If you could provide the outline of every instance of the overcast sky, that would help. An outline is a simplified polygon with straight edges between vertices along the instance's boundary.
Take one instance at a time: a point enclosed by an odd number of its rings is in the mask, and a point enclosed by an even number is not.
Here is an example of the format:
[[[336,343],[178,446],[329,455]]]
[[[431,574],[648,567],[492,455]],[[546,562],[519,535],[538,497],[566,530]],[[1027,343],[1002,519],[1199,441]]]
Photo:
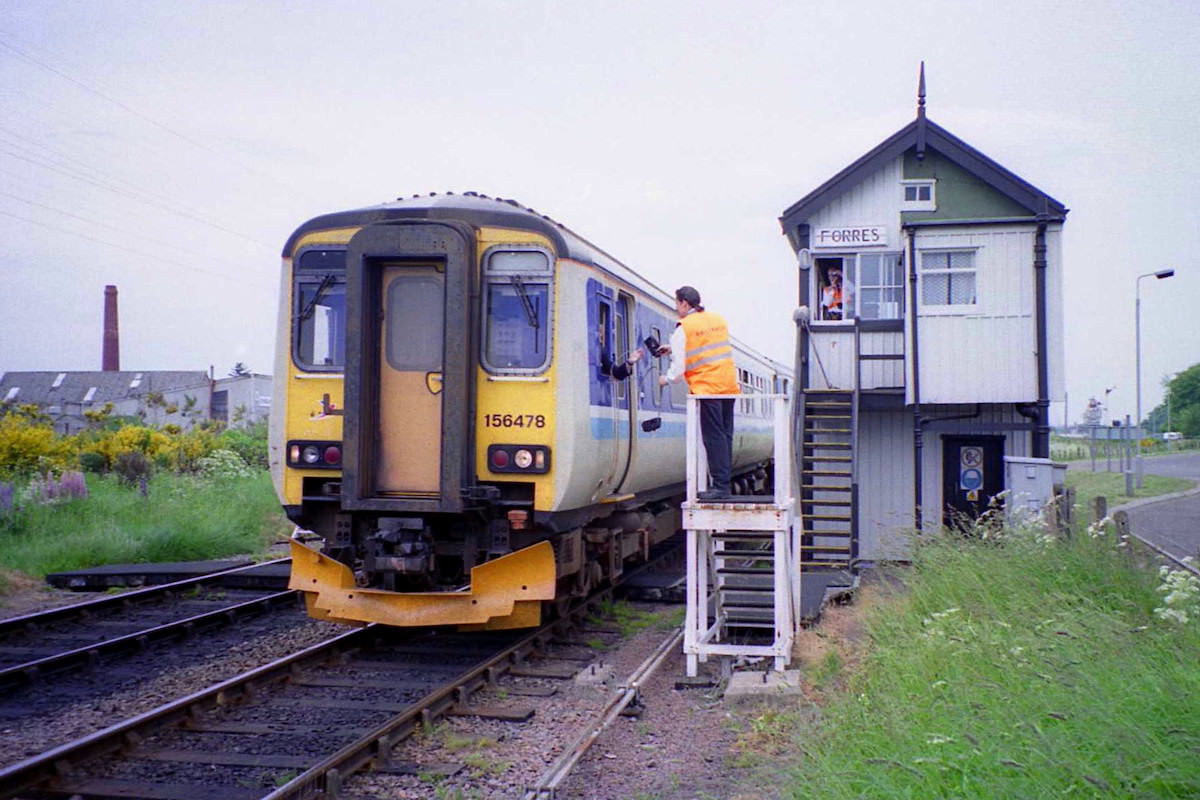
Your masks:
[[[99,370],[103,287],[119,286],[122,369],[229,369],[239,360],[258,372],[272,371],[280,249],[292,229],[315,215],[432,191],[473,191],[517,199],[578,232],[667,289],[690,282],[729,320],[735,335],[779,360],[791,362],[796,267],[776,219],[785,208],[914,118],[919,61],[926,61],[930,118],[1071,208],[1064,237],[1069,418],[1076,422],[1088,397],[1109,395],[1112,415],[1135,413],[1134,297],[1137,274],[1175,267],[1174,279],[1142,281],[1143,412],[1161,401],[1161,378],[1200,361],[1200,45],[1200,3],[1194,2],[720,2],[417,2],[137,2],[0,0],[0,370]]]

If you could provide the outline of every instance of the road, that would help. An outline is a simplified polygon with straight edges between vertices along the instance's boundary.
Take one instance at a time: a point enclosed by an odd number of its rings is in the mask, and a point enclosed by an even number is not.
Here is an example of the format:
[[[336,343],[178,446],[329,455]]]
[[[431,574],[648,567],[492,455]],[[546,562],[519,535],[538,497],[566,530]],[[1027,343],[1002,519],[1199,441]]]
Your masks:
[[[1135,501],[1127,509],[1132,531],[1180,559],[1192,555],[1200,564],[1200,493],[1193,493],[1185,496],[1157,502],[1150,501]],[[1200,480],[1200,453],[1182,453],[1175,455],[1157,456],[1144,459],[1145,474]]]

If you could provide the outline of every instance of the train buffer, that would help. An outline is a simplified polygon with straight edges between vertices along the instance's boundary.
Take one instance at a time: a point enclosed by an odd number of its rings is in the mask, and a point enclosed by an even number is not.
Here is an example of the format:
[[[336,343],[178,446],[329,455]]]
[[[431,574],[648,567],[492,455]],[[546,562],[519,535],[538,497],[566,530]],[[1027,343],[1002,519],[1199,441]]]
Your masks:
[[[800,530],[794,523],[790,402],[787,394],[757,394],[737,399],[735,429],[745,446],[767,453],[773,447],[775,473],[771,495],[732,496],[720,501],[700,501],[696,494],[707,485],[707,465],[698,423],[698,401],[706,396],[687,396],[687,494],[682,509],[687,542],[687,593],[684,642],[688,677],[696,677],[700,663],[711,657],[772,657],[776,670],[786,669],[799,622],[800,574],[798,559]]]

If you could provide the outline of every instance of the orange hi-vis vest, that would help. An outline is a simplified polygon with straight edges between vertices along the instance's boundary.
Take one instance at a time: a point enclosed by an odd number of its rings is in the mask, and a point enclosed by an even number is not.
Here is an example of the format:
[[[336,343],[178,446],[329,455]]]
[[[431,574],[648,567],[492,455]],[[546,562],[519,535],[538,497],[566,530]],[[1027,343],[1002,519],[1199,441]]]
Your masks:
[[[727,324],[720,315],[706,311],[696,311],[685,316],[679,321],[685,332],[685,367],[684,374],[691,394],[739,394],[739,389]]]

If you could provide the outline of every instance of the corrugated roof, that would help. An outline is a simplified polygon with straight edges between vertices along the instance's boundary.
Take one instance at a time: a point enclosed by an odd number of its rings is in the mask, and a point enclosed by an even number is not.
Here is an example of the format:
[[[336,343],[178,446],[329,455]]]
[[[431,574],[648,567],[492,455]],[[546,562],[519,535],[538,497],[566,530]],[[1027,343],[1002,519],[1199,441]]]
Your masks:
[[[90,389],[95,388],[95,392],[88,402],[99,404],[143,397],[150,392],[181,392],[206,390],[211,386],[207,371],[86,371],[76,372],[46,371],[21,371],[7,372],[0,376],[0,398],[6,396],[12,388],[20,388],[13,400],[19,403],[34,403],[41,405],[84,402]],[[139,373],[142,381],[132,389],[131,384]],[[53,386],[60,375],[64,376],[58,386]]]

